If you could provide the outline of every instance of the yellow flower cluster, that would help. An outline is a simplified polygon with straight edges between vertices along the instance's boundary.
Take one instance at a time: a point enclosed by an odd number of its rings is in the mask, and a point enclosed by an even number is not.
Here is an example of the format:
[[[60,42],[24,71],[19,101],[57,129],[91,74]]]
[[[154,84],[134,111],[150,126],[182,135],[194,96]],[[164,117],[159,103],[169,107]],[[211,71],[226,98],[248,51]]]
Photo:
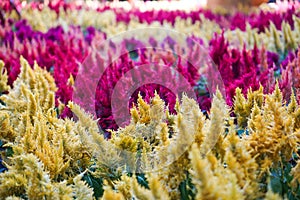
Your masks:
[[[8,79],[7,72],[4,67],[4,62],[2,61],[0,61],[0,94],[5,91],[9,90],[9,86],[7,85]]]
[[[57,114],[55,108],[55,101],[54,97],[56,89],[53,77],[46,70],[41,69],[36,63],[33,70],[27,61],[21,58],[21,72],[18,78],[14,83],[13,88],[9,90],[9,94],[0,96],[5,105],[1,105],[0,116],[0,137],[2,141],[6,142],[5,146],[13,150],[13,157],[5,156],[3,160],[7,163],[9,171],[0,174],[0,199],[15,195],[19,197],[25,196],[31,199],[41,199],[45,198],[54,199],[72,199],[74,195],[79,199],[92,199],[93,195],[93,191],[86,186],[84,182],[80,180],[84,169],[90,164],[90,159],[87,155],[86,147],[82,143],[79,136],[76,132],[75,122],[68,120],[62,120],[57,118]]]
[[[295,29],[292,30],[290,25],[284,21],[282,22],[281,26],[281,30],[278,30],[272,22],[270,22],[270,26],[264,30],[265,32],[258,33],[258,30],[254,29],[253,30],[249,24],[246,25],[246,31],[242,31],[238,29],[231,31],[226,31],[225,36],[230,42],[231,40],[232,45],[237,45],[241,47],[246,43],[246,47],[250,49],[254,47],[254,45],[260,46],[264,46],[268,50],[273,52],[277,52],[281,53],[287,50],[294,50],[299,46],[297,45],[300,41],[300,20],[297,16],[293,16],[293,20]]]
[[[297,154],[300,141],[300,131],[299,127],[300,109],[293,94],[289,103],[283,102],[282,95],[277,85],[273,93],[268,95],[263,94],[263,89],[253,92],[249,90],[247,98],[242,95],[240,89],[237,89],[233,110],[235,117],[229,113],[231,109],[226,104],[220,92],[214,96],[211,109],[208,117],[204,116],[194,100],[184,96],[176,104],[176,114],[170,114],[162,99],[156,94],[149,104],[139,97],[138,102],[131,110],[131,121],[129,125],[112,132],[112,139],[106,140],[98,129],[97,121],[77,105],[71,102],[67,105],[75,113],[76,119],[58,119],[54,101],[55,84],[51,75],[36,64],[32,67],[21,57],[21,72],[8,94],[3,94],[0,98],[3,103],[0,109],[0,140],[5,142],[5,147],[13,149],[12,155],[3,154],[3,158],[9,170],[0,174],[0,199],[94,199],[94,191],[81,179],[88,173],[103,179],[104,191],[101,199],[180,199],[182,193],[180,189],[183,182],[190,180],[189,188],[195,195],[194,199],[280,199],[279,194],[274,194],[269,185],[270,169],[281,168],[283,163],[287,162]],[[300,182],[300,162],[291,171],[292,176],[291,187],[296,188]],[[140,185],[138,174],[145,174],[147,181],[147,187]],[[6,74],[2,72],[0,80],[6,80]],[[244,129],[244,134],[239,134],[237,127]],[[237,125],[233,122],[237,117]]]

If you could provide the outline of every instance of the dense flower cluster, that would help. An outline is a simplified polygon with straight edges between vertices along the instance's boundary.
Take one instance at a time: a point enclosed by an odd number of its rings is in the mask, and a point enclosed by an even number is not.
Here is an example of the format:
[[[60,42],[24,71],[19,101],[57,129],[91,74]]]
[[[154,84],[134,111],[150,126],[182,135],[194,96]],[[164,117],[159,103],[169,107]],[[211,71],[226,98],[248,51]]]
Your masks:
[[[95,7],[62,1],[53,1],[48,4],[4,1],[0,4],[0,121],[0,198],[39,199],[43,198],[58,199],[91,199],[95,198],[112,199],[236,199],[261,199],[300,198],[300,162],[298,157],[300,138],[300,50],[300,3],[278,3],[279,9],[271,8],[265,5],[259,8],[231,14],[203,9],[198,9],[188,12],[181,10],[154,10],[144,11],[135,7],[128,10],[115,7],[111,4],[99,4]],[[186,92],[187,87],[195,97],[175,91]],[[150,169],[157,169],[155,173],[146,173]],[[131,31],[135,34],[119,34]]]
[[[109,141],[100,133],[96,122],[76,104],[71,102],[67,105],[77,117],[78,121],[57,118],[54,93],[57,89],[51,74],[35,64],[34,69],[21,57],[21,72],[8,94],[1,96],[2,104],[0,114],[2,127],[0,135],[4,144],[3,156],[8,170],[0,174],[0,198],[38,199],[43,198],[91,199],[102,196],[103,199],[131,199],[132,197],[140,199],[194,199],[255,199],[259,198],[274,199],[281,199],[280,194],[295,199],[299,198],[299,171],[298,152],[300,136],[299,128],[300,116],[300,107],[292,93],[290,104],[283,104],[283,97],[278,85],[272,94],[264,95],[263,88],[255,92],[249,91],[247,100],[237,88],[233,108],[235,117],[230,117],[230,110],[220,92],[214,96],[210,112],[206,118],[194,100],[184,96],[176,104],[176,114],[170,114],[163,100],[156,94],[148,105],[139,95],[137,105],[131,109],[131,120],[129,125],[112,132],[112,136]],[[6,72],[2,70],[3,77],[7,77]],[[233,123],[236,117],[238,123]]]

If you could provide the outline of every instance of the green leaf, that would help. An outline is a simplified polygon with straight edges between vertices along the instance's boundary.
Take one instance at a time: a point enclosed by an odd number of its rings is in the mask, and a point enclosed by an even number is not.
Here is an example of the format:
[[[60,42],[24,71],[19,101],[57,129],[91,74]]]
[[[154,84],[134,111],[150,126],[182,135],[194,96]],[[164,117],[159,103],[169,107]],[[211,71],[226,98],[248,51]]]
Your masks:
[[[13,149],[11,147],[7,147],[6,152],[6,156],[8,157],[12,157],[13,155]]]
[[[191,177],[190,179],[188,172],[187,175],[187,179],[186,179],[182,182],[180,183],[179,188],[181,199],[182,200],[191,200],[195,199],[196,190],[191,180]]]
[[[98,198],[102,197],[103,193],[104,193],[103,186],[103,182],[102,178],[97,178],[93,177],[90,173],[88,173],[83,176],[83,180],[87,182],[88,185],[92,188],[93,188],[94,194],[95,197]]]
[[[135,50],[129,52],[130,56],[131,59],[135,61],[137,61],[139,57],[139,55],[137,51]]]
[[[272,190],[272,191],[281,195],[282,195],[283,191],[283,189],[280,177],[278,176],[271,175],[271,179],[270,182]]]
[[[147,180],[144,174],[138,174],[136,177],[139,184],[144,187],[148,189],[149,189],[149,185]]]

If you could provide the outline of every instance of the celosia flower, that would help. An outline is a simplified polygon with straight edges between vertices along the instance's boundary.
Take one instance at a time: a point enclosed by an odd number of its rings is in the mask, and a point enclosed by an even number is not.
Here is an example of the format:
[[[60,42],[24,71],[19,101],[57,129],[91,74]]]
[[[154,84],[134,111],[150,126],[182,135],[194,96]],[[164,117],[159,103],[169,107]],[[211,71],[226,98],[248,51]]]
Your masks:
[[[92,116],[86,113],[77,105],[71,102],[67,105],[79,120],[59,119],[56,113],[54,94],[57,88],[51,74],[37,65],[32,69],[25,59],[21,58],[21,72],[8,93],[0,97],[4,103],[0,109],[0,122],[0,138],[12,147],[13,153],[7,161],[8,170],[0,174],[0,198],[8,198],[12,196],[34,199],[55,197],[60,198],[74,198],[91,199],[105,184],[103,198],[139,197],[148,198],[177,199],[182,196],[200,198],[240,199],[255,198],[283,198],[287,193],[296,198],[298,194],[291,192],[298,189],[299,175],[299,164],[291,169],[281,168],[281,164],[298,159],[294,157],[299,148],[299,123],[300,109],[293,95],[288,105],[284,104],[283,96],[278,86],[272,94],[263,95],[263,88],[255,92],[248,90],[247,99],[238,88],[234,111],[239,120],[237,127],[234,123],[234,118],[230,117],[230,110],[219,91],[215,96],[207,119],[203,116],[196,101],[184,96],[181,102],[177,101],[175,106],[177,113],[170,114],[164,102],[157,94],[148,103],[140,96],[136,105],[131,111],[131,119],[130,124],[112,132],[111,140],[106,140]],[[279,175],[286,181],[281,184],[286,188],[281,194],[275,195],[271,192],[275,188],[268,188],[268,179],[275,176],[269,172],[273,169],[285,171]],[[154,174],[138,171],[154,167],[158,166]],[[103,79],[113,77],[112,81],[116,80],[109,71]],[[127,52],[121,60],[131,59]],[[238,133],[242,123],[245,134]],[[86,184],[88,183],[93,187],[94,191]],[[72,78],[67,82],[72,84]],[[94,173],[87,172],[88,169]]]
[[[101,34],[91,27],[82,33],[77,27],[70,27],[69,31],[65,32],[62,27],[53,28],[44,34],[31,30],[24,20],[17,24],[18,29],[14,30],[4,29],[8,34],[3,40],[12,44],[13,49],[17,50],[18,54],[13,53],[6,45],[2,47],[6,54],[1,56],[7,63],[6,68],[8,69],[10,85],[15,80],[19,72],[18,55],[22,54],[28,59],[31,65],[35,59],[40,65],[45,66],[48,70],[52,72],[59,89],[56,94],[58,100],[65,104],[72,99],[73,90],[73,86],[68,84],[68,80],[72,74],[75,79],[78,69],[78,63],[82,62],[90,49],[89,45],[93,45],[93,36]],[[211,49],[210,54],[212,59],[218,67],[224,82],[227,94],[227,102],[231,105],[236,87],[241,87],[245,93],[250,87],[254,90],[258,89],[260,83],[264,86],[268,85],[270,81],[268,77],[274,66],[278,66],[278,57],[275,53],[267,52],[266,58],[269,68],[262,72],[259,67],[260,63],[260,51],[256,46],[253,51],[249,52],[245,49],[242,52],[238,49],[231,49],[222,34],[219,38],[217,34],[210,44]],[[95,102],[97,115],[100,119],[99,123],[104,129],[117,127],[112,116],[111,105],[111,96],[112,89],[122,76],[136,65],[147,64],[155,54],[150,55],[144,50],[145,44],[135,39],[130,40],[125,40],[121,47],[130,51],[129,58],[125,55],[119,58],[120,60],[108,67],[108,70],[100,82],[101,93],[96,92],[96,98]],[[179,71],[195,89],[198,101],[202,109],[209,110],[210,106],[210,98],[208,94],[208,89],[199,82],[199,75],[195,66],[182,62],[179,55],[177,65]],[[140,88],[141,93],[147,100],[154,95],[155,89],[170,107],[172,112],[175,102],[174,94],[160,86],[149,85]],[[176,43],[169,37],[164,40],[162,44],[158,44],[152,39],[150,42],[165,49],[170,47],[174,50]],[[187,38],[187,44],[191,50],[196,41],[203,45],[202,39],[194,37]],[[159,56],[167,65],[176,60],[173,55]],[[129,100],[129,108],[137,98],[138,92],[135,92]],[[61,116],[72,116],[67,107],[62,111]],[[111,52],[115,51],[115,45],[111,42]],[[13,58],[8,59],[7,52],[11,52],[10,54]],[[199,55],[197,50],[190,55]],[[84,87],[88,87],[88,79]],[[120,95],[120,100],[124,97]],[[67,55],[68,59],[64,59]],[[146,90],[148,94],[144,93]]]
[[[73,91],[73,87],[67,83],[72,74],[75,79],[78,68],[78,63],[82,62],[89,51],[90,45],[93,46],[93,38],[97,35],[101,34],[92,27],[80,31],[79,27],[74,27],[70,26],[68,31],[60,26],[50,29],[44,34],[34,30],[23,20],[18,22],[11,24],[3,29],[4,35],[3,42],[10,45],[11,49],[7,46],[3,48],[3,53],[0,57],[6,61],[6,67],[9,74],[9,80],[10,86],[19,73],[18,56],[22,54],[32,65],[35,59],[40,65],[44,66],[53,73],[59,89],[56,94],[57,98],[57,107],[59,101],[65,104],[72,98]],[[273,73],[281,73],[279,56],[276,53],[268,52],[266,54],[268,69],[261,70],[263,63],[261,63],[260,49],[255,46],[252,51],[231,48],[223,35],[220,38],[216,37],[210,42],[211,56],[222,76],[227,94],[227,102],[231,106],[236,87],[241,87],[244,94],[250,87],[254,90],[258,89],[260,84],[264,85],[266,94],[272,90],[271,86],[274,82],[274,78]],[[132,17],[138,17],[139,20],[151,23],[156,20],[162,23],[164,19],[174,25],[176,16],[187,21],[190,17],[192,23],[201,20],[199,13],[202,13],[205,18],[220,23],[222,27],[227,27],[245,29],[245,23],[248,22],[254,27],[259,27],[263,32],[265,27],[269,26],[269,19],[275,20],[273,22],[277,28],[285,18],[293,28],[292,15],[277,11],[272,12],[266,11],[258,13],[260,14],[253,13],[249,16],[238,12],[234,16],[217,14],[204,10],[200,10],[187,13],[183,11],[152,11],[142,12],[138,9],[129,11],[125,11],[121,9],[111,9],[109,6],[97,11],[109,10],[110,8],[117,16],[117,21],[126,21],[128,24]],[[112,66],[114,69],[108,72],[109,76],[104,82],[100,81],[103,93],[97,95],[95,102],[98,117],[100,117],[100,125],[106,128],[112,127],[117,128],[116,124],[114,123],[110,106],[111,98],[108,94],[112,91],[110,86],[114,86],[123,75],[128,71],[132,69],[134,64],[144,64],[149,62],[153,56],[146,55],[143,49],[144,43],[133,38],[134,39],[124,41],[126,45],[121,48],[134,49],[141,49],[130,52],[130,58],[122,57],[123,61],[130,64],[122,65],[118,62]],[[208,90],[199,79],[199,75],[194,67],[179,61],[177,64],[179,70],[188,81],[196,90],[198,102],[203,110],[209,110],[211,100],[208,94]],[[148,85],[140,88],[142,94],[147,100],[154,95],[154,90],[157,90],[170,107],[171,112],[174,105],[174,95],[162,87]],[[155,47],[171,48],[173,51],[177,43],[167,36],[162,44],[157,44],[157,42],[150,38],[150,43]],[[48,6],[58,12],[62,12],[58,7],[63,7],[70,10],[79,8],[59,0],[56,6],[52,2]],[[191,38],[187,37],[187,44],[191,50],[195,41],[204,44],[203,39],[193,36]],[[174,55],[162,57],[166,65],[170,62],[174,62]],[[129,107],[136,100],[138,92],[135,92],[129,101]],[[61,116],[71,116],[67,107],[62,111]],[[282,89],[288,85],[288,81],[283,81],[279,83]],[[296,8],[292,7],[287,9],[293,13],[297,13]],[[263,15],[267,22],[259,20]],[[115,49],[114,44],[111,43],[112,52]],[[36,4],[33,9],[37,9],[39,4]],[[141,63],[134,63],[138,61],[139,59]],[[145,90],[150,94],[144,93]],[[197,53],[193,52],[196,57]]]
[[[99,12],[103,12],[109,10],[113,11],[116,18],[117,22],[124,22],[128,25],[133,19],[137,18],[139,23],[145,23],[150,24],[155,21],[162,23],[166,21],[173,25],[175,24],[176,18],[180,18],[182,20],[186,20],[191,19],[192,23],[199,21],[201,21],[200,14],[201,14],[207,19],[213,21],[218,24],[220,24],[222,28],[227,28],[234,29],[238,28],[245,31],[245,22],[248,22],[252,28],[258,28],[259,32],[264,32],[265,28],[269,26],[272,21],[279,30],[283,21],[287,21],[293,28],[293,21],[292,19],[293,15],[299,16],[299,12],[297,9],[300,5],[295,3],[280,9],[271,11],[265,10],[258,12],[251,12],[247,14],[239,12],[234,15],[224,15],[200,8],[199,8],[194,11],[187,12],[183,10],[178,10],[174,11],[161,9],[162,10],[146,10],[148,11],[141,10],[137,7],[132,8],[131,10],[127,10],[120,8],[116,8],[108,4],[104,6],[101,6],[96,9]],[[75,3],[69,2],[68,3],[62,0],[57,0],[59,1],[50,2],[47,6],[51,9],[58,13],[62,12],[61,8],[72,11],[81,9],[82,10],[92,10],[84,7]],[[26,7],[33,9],[39,9],[45,6],[39,3],[35,2],[30,2]],[[24,9],[20,2],[16,1],[14,5],[17,5],[18,9]],[[6,4],[2,6],[7,10],[11,10],[11,5]]]

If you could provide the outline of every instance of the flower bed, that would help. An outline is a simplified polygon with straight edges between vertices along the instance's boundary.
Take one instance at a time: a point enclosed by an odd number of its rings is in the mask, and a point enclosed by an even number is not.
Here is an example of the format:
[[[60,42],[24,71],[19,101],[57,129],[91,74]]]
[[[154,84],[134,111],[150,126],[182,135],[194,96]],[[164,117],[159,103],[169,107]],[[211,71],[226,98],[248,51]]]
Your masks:
[[[263,7],[252,10],[248,13],[223,14],[203,9],[196,9],[190,12],[182,10],[154,10],[144,11],[138,8],[122,9],[110,4],[98,4],[98,8],[58,1],[58,4],[22,3],[2,3],[2,19],[0,29],[0,98],[0,199],[91,199],[95,198],[110,199],[292,199],[300,199],[300,166],[299,162],[300,122],[300,78],[298,45],[300,41],[299,3],[281,4],[281,10]]]

